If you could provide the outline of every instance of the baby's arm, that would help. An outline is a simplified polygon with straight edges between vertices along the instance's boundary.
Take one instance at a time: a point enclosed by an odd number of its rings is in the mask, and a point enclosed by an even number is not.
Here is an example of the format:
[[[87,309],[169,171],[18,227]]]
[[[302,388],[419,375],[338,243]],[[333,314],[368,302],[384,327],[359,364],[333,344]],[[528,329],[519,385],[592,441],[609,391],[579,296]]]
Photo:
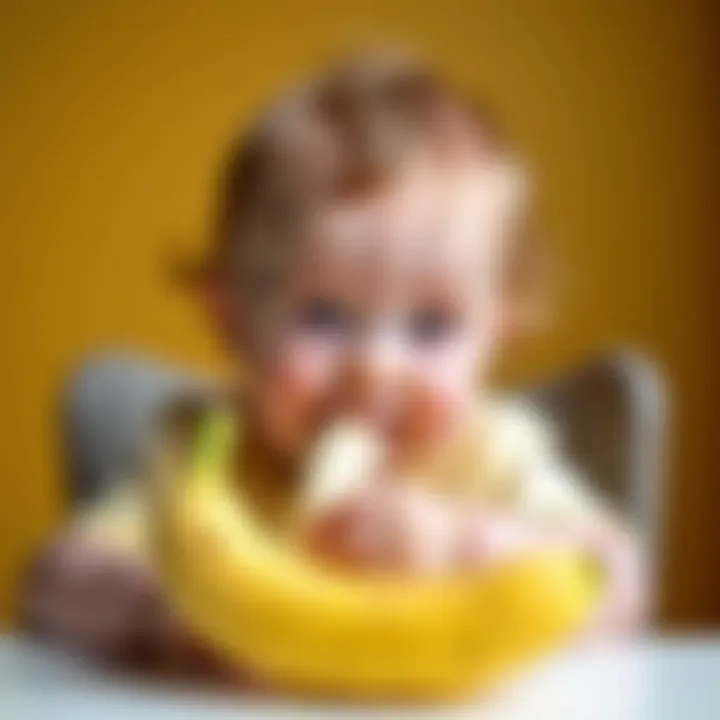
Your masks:
[[[421,574],[458,569],[489,568],[523,554],[550,547],[572,547],[586,553],[606,571],[607,591],[599,610],[587,633],[593,636],[631,633],[641,627],[645,619],[647,596],[644,569],[637,539],[619,524],[601,515],[571,515],[551,521],[516,509],[501,510],[479,504],[467,505],[409,485],[394,487],[378,485],[356,494],[330,509],[313,524],[308,539],[311,549],[323,557],[348,568],[361,571]]]
[[[547,547],[570,547],[586,553],[602,569],[606,584],[605,596],[588,630],[588,635],[594,637],[633,633],[641,628],[647,619],[648,595],[646,572],[638,539],[620,524],[606,517],[569,519],[552,524],[545,523],[516,512],[499,513],[480,509],[470,510],[462,545],[465,565],[487,567],[535,549]]]

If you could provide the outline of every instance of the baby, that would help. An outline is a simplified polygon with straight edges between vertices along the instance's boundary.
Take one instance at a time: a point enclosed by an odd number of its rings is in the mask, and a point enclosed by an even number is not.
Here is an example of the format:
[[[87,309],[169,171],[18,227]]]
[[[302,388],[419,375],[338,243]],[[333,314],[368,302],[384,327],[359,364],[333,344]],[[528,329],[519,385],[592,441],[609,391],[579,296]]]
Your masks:
[[[249,442],[236,470],[270,528],[286,528],[300,499],[303,462],[322,429],[339,418],[358,418],[382,437],[388,454],[381,475],[319,514],[302,539],[309,551],[343,571],[424,574],[484,567],[546,544],[575,545],[603,563],[608,579],[605,601],[587,633],[629,632],[641,622],[645,598],[641,563],[634,538],[557,454],[545,423],[526,407],[495,396],[488,388],[491,368],[508,340],[531,323],[538,303],[536,249],[530,230],[527,181],[497,124],[421,64],[409,59],[374,55],[349,62],[286,95],[263,116],[232,155],[222,193],[214,250],[197,279],[203,298],[237,372],[237,412]],[[121,498],[111,498],[72,523],[37,561],[29,580],[25,611],[30,628],[101,657],[161,664],[191,670],[216,666],[207,650],[192,639],[166,608],[145,544],[141,494],[128,485]],[[137,518],[133,541],[122,546],[110,540],[108,527],[122,516]]]

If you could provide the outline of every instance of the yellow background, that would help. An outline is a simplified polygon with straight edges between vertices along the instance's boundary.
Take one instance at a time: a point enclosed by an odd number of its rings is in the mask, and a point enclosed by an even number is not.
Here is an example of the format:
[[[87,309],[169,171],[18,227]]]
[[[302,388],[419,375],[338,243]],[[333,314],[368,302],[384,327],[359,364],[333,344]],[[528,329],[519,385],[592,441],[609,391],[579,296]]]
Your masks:
[[[287,82],[351,43],[397,41],[422,50],[466,86],[490,91],[536,169],[544,194],[545,219],[570,278],[559,326],[512,367],[513,376],[539,375],[619,341],[640,346],[661,362],[672,387],[673,440],[663,602],[665,617],[679,622],[718,619],[720,600],[715,561],[710,557],[720,505],[710,463],[708,317],[710,250],[705,212],[709,207],[709,40],[705,35],[709,20],[698,0],[580,0],[427,0],[348,3],[339,1],[263,2],[176,0],[42,0],[3,2],[0,6],[0,294],[3,330],[0,504],[0,618],[10,618],[19,570],[29,553],[60,522],[62,478],[54,401],[61,377],[86,350],[119,345],[137,347],[198,366],[217,367],[219,354],[194,307],[164,284],[162,265],[171,247],[198,248],[206,225],[217,162],[236,127]]]

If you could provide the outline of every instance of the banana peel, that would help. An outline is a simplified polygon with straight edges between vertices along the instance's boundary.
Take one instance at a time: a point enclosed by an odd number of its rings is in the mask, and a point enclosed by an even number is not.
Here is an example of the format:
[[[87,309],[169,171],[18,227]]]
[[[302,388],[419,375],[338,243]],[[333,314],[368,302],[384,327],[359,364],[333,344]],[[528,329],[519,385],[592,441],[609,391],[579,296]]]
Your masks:
[[[228,661],[266,679],[274,688],[307,695],[358,700],[413,700],[448,699],[487,688],[518,667],[567,640],[588,619],[598,597],[599,579],[585,557],[571,552],[541,552],[486,572],[420,579],[351,577],[335,573],[271,534],[260,523],[240,489],[231,483],[225,464],[237,434],[230,416],[215,416],[206,420],[193,466],[184,479],[162,484],[154,518],[155,552],[171,600],[180,616]]]

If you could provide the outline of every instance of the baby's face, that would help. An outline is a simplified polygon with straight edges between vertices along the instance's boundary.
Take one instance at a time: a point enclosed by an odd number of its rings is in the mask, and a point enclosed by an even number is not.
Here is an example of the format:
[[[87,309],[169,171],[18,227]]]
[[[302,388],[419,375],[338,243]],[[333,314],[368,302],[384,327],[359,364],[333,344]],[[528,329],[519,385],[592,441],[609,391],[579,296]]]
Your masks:
[[[396,451],[403,454],[444,441],[462,421],[486,373],[497,344],[501,306],[501,239],[507,204],[503,187],[485,170],[474,165],[440,171],[436,168],[416,168],[371,197],[332,204],[316,213],[297,246],[298,254],[265,333],[270,351],[255,375],[253,410],[268,440],[286,455],[302,453],[324,423],[343,416],[359,416],[376,425]]]

